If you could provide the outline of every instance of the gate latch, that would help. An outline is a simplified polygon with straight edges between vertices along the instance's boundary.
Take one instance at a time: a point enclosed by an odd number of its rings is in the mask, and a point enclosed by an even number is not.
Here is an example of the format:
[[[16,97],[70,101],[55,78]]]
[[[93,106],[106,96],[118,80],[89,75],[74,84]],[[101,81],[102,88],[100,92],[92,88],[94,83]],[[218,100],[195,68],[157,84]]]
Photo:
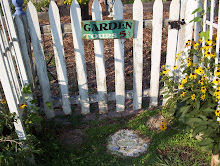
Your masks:
[[[171,27],[171,29],[177,29],[177,30],[181,29],[180,25],[184,25],[185,24],[185,20],[183,18],[182,21],[169,21],[168,23]]]

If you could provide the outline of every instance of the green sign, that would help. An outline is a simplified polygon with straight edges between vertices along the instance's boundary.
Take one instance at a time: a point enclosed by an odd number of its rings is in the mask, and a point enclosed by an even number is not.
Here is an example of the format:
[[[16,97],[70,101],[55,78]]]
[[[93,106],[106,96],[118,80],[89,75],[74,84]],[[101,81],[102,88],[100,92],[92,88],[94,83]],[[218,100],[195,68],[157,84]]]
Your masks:
[[[82,39],[111,39],[120,38],[118,39],[127,38],[131,38],[133,37],[133,33],[134,21],[132,20],[107,20],[103,21],[82,21],[81,25],[82,27]]]

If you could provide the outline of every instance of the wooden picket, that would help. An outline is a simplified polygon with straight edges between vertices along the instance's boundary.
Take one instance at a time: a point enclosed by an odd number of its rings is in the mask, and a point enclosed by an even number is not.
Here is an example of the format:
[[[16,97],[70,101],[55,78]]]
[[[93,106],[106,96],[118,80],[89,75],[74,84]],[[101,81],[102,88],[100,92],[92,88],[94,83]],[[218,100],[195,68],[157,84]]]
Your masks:
[[[54,102],[55,105],[62,104],[64,114],[71,114],[71,104],[81,104],[81,111],[84,115],[90,113],[90,103],[98,102],[100,114],[104,113],[108,113],[108,101],[116,101],[116,112],[123,112],[125,109],[125,99],[133,99],[133,110],[141,109],[142,101],[142,97],[150,97],[150,106],[158,106],[160,66],[163,17],[163,5],[162,0],[155,0],[153,9],[152,32],[151,68],[150,90],[142,88],[143,84],[143,5],[141,0],[135,0],[133,7],[134,33],[133,42],[133,91],[125,91],[124,60],[124,39],[114,39],[114,54],[115,76],[115,92],[107,93],[105,64],[104,45],[104,40],[94,40],[94,48],[97,88],[97,94],[88,95],[88,85],[86,67],[84,48],[84,44],[81,35],[81,10],[77,0],[73,0],[70,10],[71,25],[73,40],[74,54],[76,62],[77,79],[79,90],[79,96],[69,96],[68,83],[64,52],[61,26],[59,12],[58,8],[54,1],[50,1],[49,12],[50,26],[52,37],[58,80],[60,86],[62,102]],[[168,67],[171,74],[175,63],[175,56],[178,51],[183,49],[185,41],[192,38],[192,32],[193,23],[189,23],[194,16],[190,14],[195,9],[189,0],[179,2],[179,0],[172,0],[170,7],[169,21],[177,21],[185,18],[186,25],[181,26],[181,30],[168,28],[166,67]],[[27,18],[36,64],[40,85],[43,97],[44,108],[47,118],[54,118],[53,103],[50,108],[47,103],[52,103],[50,88],[42,43],[41,34],[37,13],[35,8],[30,1],[27,8]],[[13,75],[11,68],[12,65],[8,57],[4,59],[7,70],[11,70],[8,74],[9,80],[13,80],[11,85],[14,96],[15,100],[18,100],[21,93],[21,86],[16,87],[19,82]],[[21,43],[24,59],[27,60],[28,56],[27,44],[25,38],[22,22],[19,17],[15,17],[15,21],[18,28],[19,36]],[[92,20],[97,21],[102,20],[102,13],[101,6],[98,0],[94,0],[92,7]],[[121,0],[116,0],[113,9],[114,20],[123,20],[123,6]],[[0,32],[0,42],[4,44],[4,31]],[[5,50],[8,46],[1,45],[1,50]],[[7,52],[7,54],[13,55],[13,50]],[[26,63],[26,70],[32,70],[27,67],[28,60]],[[198,6],[198,0],[194,4]],[[32,72],[27,72],[29,76]],[[207,20],[205,23],[209,23]]]
[[[86,65],[84,53],[84,46],[83,42],[81,38],[81,10],[77,0],[73,0],[73,1],[71,5],[70,12],[72,31],[73,39],[75,56],[76,62],[77,77],[79,90],[81,107],[82,107],[82,113],[85,114],[89,113],[90,111],[90,107],[88,93],[88,87],[87,78]]]
[[[94,40],[94,44],[95,60],[96,74],[97,86],[98,96],[99,112],[102,113],[106,113],[108,112],[107,99],[107,94],[106,77],[105,66],[104,47],[104,41],[102,40]],[[92,7],[92,19],[95,21],[101,21],[102,19],[102,13],[101,6],[98,0],[94,0]]]
[[[161,50],[162,32],[163,11],[163,5],[162,0],[156,0],[153,7],[153,14],[152,33],[152,47],[151,66],[151,76],[150,87],[150,91],[151,103],[150,101],[151,106],[157,106],[158,102],[159,84],[160,68]]]
[[[143,5],[141,1],[142,0],[135,0],[134,4],[133,5],[133,10],[134,30],[133,49],[133,76],[134,74],[133,81],[133,108],[134,110],[141,109],[142,105],[142,88],[143,68]]]
[[[63,44],[61,28],[59,12],[58,8],[54,1],[51,1],[49,8],[49,14],[51,29],[52,36],[54,48],[54,52],[56,65],[57,72],[59,85],[61,90],[62,96],[62,100],[63,104],[62,105],[64,114],[70,114],[71,112],[71,108],[69,100],[68,81],[66,67]]]
[[[168,29],[168,33],[167,48],[166,65],[166,66],[170,71],[169,73],[171,76],[173,69],[172,67],[175,65],[175,60],[177,44],[177,40],[178,30],[176,29],[171,29],[171,26],[169,26]],[[172,21],[177,21],[179,20],[179,16],[180,4],[179,0],[173,0],[170,5],[169,20]]]
[[[118,112],[124,111],[125,105],[125,86],[124,67],[124,39],[114,39],[114,51],[115,75],[115,86],[116,110]],[[113,19],[116,20],[123,20],[123,6],[121,0],[115,0],[115,2],[113,8]]]
[[[29,1],[26,13],[30,32],[31,39],[34,51],[35,58],[37,70],[37,72],[39,79],[40,84],[43,97],[43,101],[45,113],[48,118],[53,118],[55,115],[53,109],[51,94],[50,90],[49,81],[47,73],[46,63],[45,60],[44,53],[43,49],[41,36],[40,29],[37,12],[36,9],[31,1]]]

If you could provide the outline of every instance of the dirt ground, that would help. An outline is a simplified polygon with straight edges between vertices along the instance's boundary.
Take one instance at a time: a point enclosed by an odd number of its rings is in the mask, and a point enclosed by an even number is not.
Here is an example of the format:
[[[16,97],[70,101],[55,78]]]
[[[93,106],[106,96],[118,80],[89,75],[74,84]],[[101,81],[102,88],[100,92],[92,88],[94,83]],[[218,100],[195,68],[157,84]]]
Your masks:
[[[69,87],[70,95],[78,95],[77,77],[76,72],[74,52],[74,47],[73,43],[72,34],[68,33],[69,34],[63,34],[64,38],[64,48],[65,54],[66,64],[68,75]],[[92,40],[84,41],[85,55],[87,72],[88,80],[89,94],[93,94],[97,92],[96,88],[97,84],[96,83],[94,45]],[[105,60],[107,80],[107,91],[111,92],[115,91],[115,86],[114,79],[115,81],[114,60],[114,43],[113,39],[107,39],[109,40],[104,40]],[[151,57],[151,50],[152,32],[152,28],[144,28],[143,44],[143,58],[144,62],[143,77],[143,88],[145,89],[149,88],[150,75]],[[51,81],[51,90],[53,96],[59,96],[59,89],[57,81],[53,78],[57,77],[54,57],[52,60],[53,54],[53,48],[52,39],[51,35],[42,35],[43,43],[45,50],[45,55],[47,60],[52,59],[48,65],[51,73],[53,77],[49,76]],[[124,57],[125,80],[126,90],[133,90],[133,39],[124,39],[124,48],[125,52]],[[161,62],[163,65],[165,62],[166,49],[167,41],[167,27],[163,27],[162,44],[161,51],[162,55]],[[70,17],[68,12],[65,8],[65,6],[60,6],[61,23],[71,23]],[[124,14],[124,19],[133,19],[132,12],[127,10]],[[152,12],[144,12],[144,19],[152,19]],[[49,24],[49,20],[40,20],[40,25],[45,25]],[[169,18],[169,13],[164,11],[164,18]],[[113,19],[103,15],[103,20]],[[89,9],[91,15],[91,3]],[[103,10],[104,12],[104,5],[102,5]]]

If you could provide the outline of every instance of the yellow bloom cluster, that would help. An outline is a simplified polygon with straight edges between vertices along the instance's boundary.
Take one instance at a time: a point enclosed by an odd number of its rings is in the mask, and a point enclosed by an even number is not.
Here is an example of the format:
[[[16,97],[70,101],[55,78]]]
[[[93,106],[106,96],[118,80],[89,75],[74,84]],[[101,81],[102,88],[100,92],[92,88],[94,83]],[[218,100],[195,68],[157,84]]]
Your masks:
[[[1,104],[6,104],[7,101],[5,99],[1,99]]]
[[[89,0],[77,0],[79,4],[81,4],[85,5],[89,3]],[[71,4],[73,0],[64,0],[64,4],[71,5]]]
[[[161,123],[161,125],[159,126],[162,131],[165,131],[167,128],[165,120],[162,120]]]

